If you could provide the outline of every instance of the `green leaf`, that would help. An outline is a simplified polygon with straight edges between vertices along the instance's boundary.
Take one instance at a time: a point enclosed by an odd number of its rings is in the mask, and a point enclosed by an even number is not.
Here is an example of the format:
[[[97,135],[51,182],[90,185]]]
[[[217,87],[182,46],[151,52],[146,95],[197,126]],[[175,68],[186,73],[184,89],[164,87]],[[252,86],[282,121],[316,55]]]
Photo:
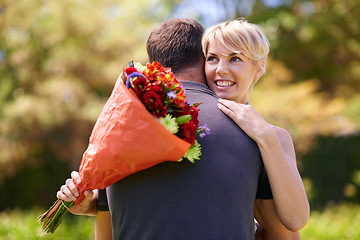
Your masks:
[[[191,119],[191,115],[182,115],[184,116],[177,117],[176,120],[177,124],[180,125],[181,125],[190,121]]]

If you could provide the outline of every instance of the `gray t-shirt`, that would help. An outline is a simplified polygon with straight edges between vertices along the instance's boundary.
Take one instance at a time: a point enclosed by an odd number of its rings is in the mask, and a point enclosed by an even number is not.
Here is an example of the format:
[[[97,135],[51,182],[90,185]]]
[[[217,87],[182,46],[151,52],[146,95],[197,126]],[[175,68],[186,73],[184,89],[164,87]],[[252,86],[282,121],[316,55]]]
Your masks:
[[[165,162],[134,174],[117,182],[106,189],[107,199],[112,217],[113,239],[133,240],[211,240],[254,239],[254,204],[255,198],[270,199],[272,194],[257,144],[251,139],[229,118],[217,108],[217,97],[203,84],[191,82],[182,82],[186,91],[188,103],[204,102],[199,108],[199,117],[200,125],[206,124],[211,130],[211,134],[202,139],[198,139],[202,147],[202,155],[200,160],[193,163],[185,161],[179,163],[173,162]],[[99,205],[102,205],[103,191],[99,197]]]

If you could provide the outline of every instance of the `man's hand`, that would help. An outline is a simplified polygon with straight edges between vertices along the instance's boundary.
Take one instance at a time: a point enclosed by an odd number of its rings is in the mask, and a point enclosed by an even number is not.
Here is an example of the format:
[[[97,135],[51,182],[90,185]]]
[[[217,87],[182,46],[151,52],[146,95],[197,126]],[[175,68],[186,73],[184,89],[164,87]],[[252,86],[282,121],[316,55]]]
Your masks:
[[[75,183],[79,184],[81,181],[80,177],[78,172],[74,171],[71,174],[71,178],[70,178],[66,180],[64,185],[61,186],[59,191],[57,193],[57,198],[67,202],[76,201],[76,200],[79,195],[79,193]],[[93,191],[88,190],[84,192],[85,197],[84,197],[83,201],[76,205],[72,206],[69,210],[72,214],[81,215],[95,215],[96,213],[96,204],[97,196]]]

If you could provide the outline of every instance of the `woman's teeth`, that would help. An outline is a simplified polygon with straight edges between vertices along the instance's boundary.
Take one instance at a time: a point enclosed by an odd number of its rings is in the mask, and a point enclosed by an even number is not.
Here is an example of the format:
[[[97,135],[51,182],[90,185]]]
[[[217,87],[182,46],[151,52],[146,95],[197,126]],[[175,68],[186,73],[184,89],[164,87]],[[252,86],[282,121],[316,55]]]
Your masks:
[[[229,81],[222,81],[218,80],[220,81],[215,81],[215,84],[220,87],[226,87],[235,85],[235,82]]]

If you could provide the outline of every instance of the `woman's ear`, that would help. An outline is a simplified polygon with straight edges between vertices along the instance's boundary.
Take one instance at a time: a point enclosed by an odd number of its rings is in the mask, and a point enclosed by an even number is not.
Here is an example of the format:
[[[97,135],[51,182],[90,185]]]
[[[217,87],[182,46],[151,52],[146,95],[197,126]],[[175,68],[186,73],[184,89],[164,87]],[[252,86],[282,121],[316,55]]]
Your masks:
[[[254,77],[251,88],[253,88],[253,87],[257,82],[262,75],[265,71],[265,61],[264,59],[260,59],[256,64],[257,70],[254,76]]]
[[[257,81],[265,71],[265,59],[263,58],[259,60],[258,59],[257,65],[258,69],[255,75],[254,80],[255,81]]]
[[[257,82],[259,78],[260,78],[263,73],[263,70],[259,68],[256,73],[254,77],[254,82]]]

